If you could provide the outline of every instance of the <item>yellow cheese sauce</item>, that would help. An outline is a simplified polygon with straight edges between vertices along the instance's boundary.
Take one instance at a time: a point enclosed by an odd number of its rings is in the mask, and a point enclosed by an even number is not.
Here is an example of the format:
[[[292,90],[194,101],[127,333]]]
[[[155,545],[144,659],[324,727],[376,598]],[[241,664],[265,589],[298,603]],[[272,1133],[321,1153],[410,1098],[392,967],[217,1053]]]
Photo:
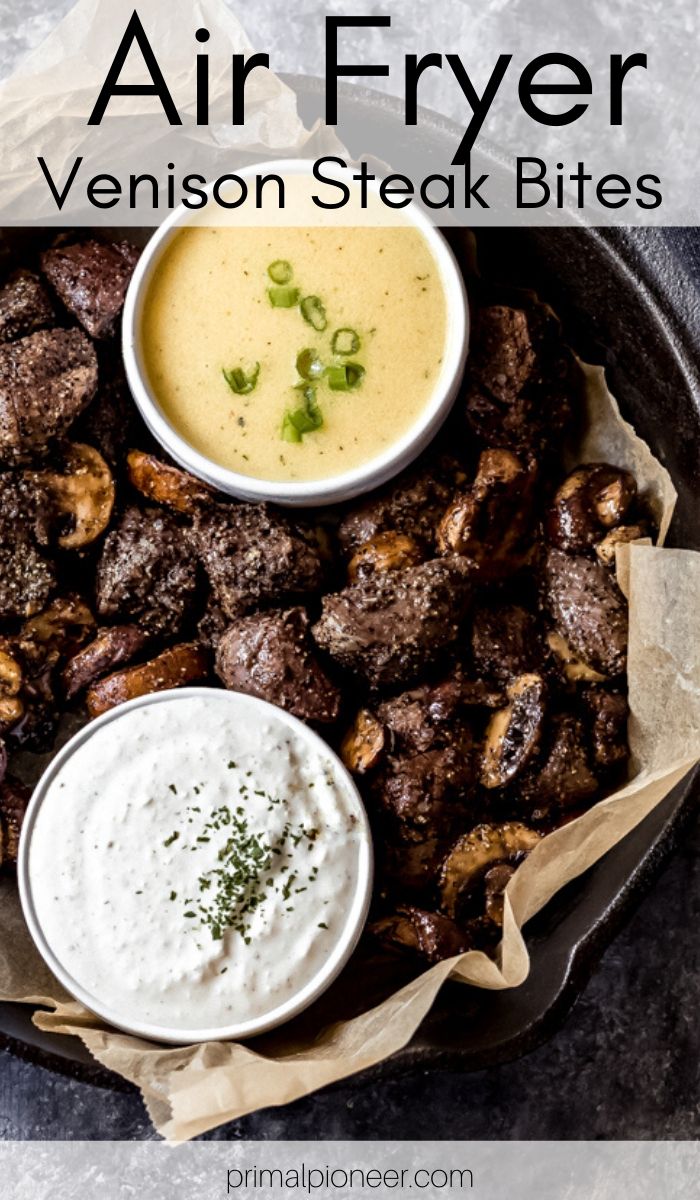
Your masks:
[[[309,481],[336,477],[381,455],[406,434],[424,411],[440,372],[447,336],[447,307],[440,272],[426,239],[417,229],[400,227],[313,228],[193,227],[177,232],[158,264],[144,301],[142,341],[146,370],[155,398],[173,427],[196,450],[219,465],[251,477],[274,481]],[[290,265],[291,277],[285,285],[298,299],[289,307],[274,307],[269,295],[277,287],[267,268],[279,262]],[[326,328],[320,331],[303,318],[301,300],[317,296],[325,313]],[[298,355],[313,349],[324,373],[305,381],[297,368]],[[359,346],[349,354],[334,353],[333,335],[340,329],[355,332]],[[288,418],[299,411],[311,411],[313,428],[298,435]],[[240,371],[239,380],[255,381],[247,393],[233,390],[222,372]],[[329,379],[340,376],[349,363],[349,389],[333,390]]]

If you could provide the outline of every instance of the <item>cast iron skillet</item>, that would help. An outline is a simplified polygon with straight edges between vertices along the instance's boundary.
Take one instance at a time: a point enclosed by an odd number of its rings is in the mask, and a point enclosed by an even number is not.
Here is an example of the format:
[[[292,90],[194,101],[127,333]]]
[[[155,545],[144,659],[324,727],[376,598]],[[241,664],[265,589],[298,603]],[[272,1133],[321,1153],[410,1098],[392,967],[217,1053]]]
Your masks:
[[[700,378],[694,362],[700,361],[700,249],[687,232],[663,230],[600,231],[578,228],[485,230],[478,235],[481,273],[490,280],[536,289],[563,318],[568,339],[585,360],[605,364],[611,386],[624,411],[670,471],[680,495],[670,543],[700,549],[697,493],[700,456]],[[670,794],[647,819],[580,880],[567,887],[526,929],[532,961],[531,976],[521,988],[499,994],[453,984],[447,985],[410,1045],[365,1075],[378,1078],[416,1067],[438,1065],[469,1070],[516,1058],[550,1036],[580,993],[601,955],[648,888],[697,807],[697,771]],[[393,168],[400,170],[410,144],[413,157],[419,145],[425,173],[441,169],[462,131],[436,114],[423,111],[418,128],[406,131],[399,103],[367,89],[347,87],[341,90],[339,135],[354,155],[379,154],[391,143]],[[0,1036],[14,1051],[54,1068],[106,1086],[126,1088],[122,1080],[96,1066],[78,1039],[43,1034],[32,1026],[30,1007],[0,1003]],[[320,80],[290,78],[307,125],[323,114],[323,95]]]

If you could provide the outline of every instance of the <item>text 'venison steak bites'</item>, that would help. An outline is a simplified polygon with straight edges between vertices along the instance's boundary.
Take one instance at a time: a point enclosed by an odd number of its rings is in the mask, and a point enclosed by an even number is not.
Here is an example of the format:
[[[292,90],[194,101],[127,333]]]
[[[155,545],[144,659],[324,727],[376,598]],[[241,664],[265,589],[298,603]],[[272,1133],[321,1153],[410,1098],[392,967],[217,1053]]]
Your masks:
[[[0,772],[0,856],[12,859],[24,800],[11,770],[16,748],[50,748],[59,719],[69,707],[94,715],[149,691],[201,682],[258,695],[319,727],[355,775],[374,824],[378,879],[371,927],[383,944],[433,962],[476,946],[491,951],[499,940],[508,881],[545,832],[570,819],[618,784],[627,760],[625,675],[627,612],[614,576],[614,546],[653,528],[631,475],[610,463],[587,464],[568,475],[558,464],[567,436],[575,437],[580,383],[552,315],[530,301],[520,309],[496,304],[478,312],[463,393],[440,445],[383,490],[335,510],[297,519],[268,505],[229,501],[155,454],[121,378],[114,338],[135,251],[90,240],[51,248],[37,270],[21,270],[0,287]],[[101,339],[99,375],[93,337]]]

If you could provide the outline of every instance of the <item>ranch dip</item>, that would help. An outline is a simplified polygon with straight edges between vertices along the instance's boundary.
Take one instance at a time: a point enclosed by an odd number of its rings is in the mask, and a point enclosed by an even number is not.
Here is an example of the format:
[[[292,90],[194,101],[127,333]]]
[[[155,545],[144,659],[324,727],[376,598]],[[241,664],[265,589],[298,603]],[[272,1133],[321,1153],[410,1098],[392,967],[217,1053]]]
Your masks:
[[[128,1029],[149,1026],[174,1030],[213,1030],[256,1021],[290,1001],[315,980],[335,955],[351,947],[369,875],[369,838],[361,803],[337,758],[314,736],[271,706],[241,695],[210,690],[173,695],[119,711],[68,755],[51,778],[35,816],[28,853],[28,883],[36,921],[56,960],[100,1012]]]

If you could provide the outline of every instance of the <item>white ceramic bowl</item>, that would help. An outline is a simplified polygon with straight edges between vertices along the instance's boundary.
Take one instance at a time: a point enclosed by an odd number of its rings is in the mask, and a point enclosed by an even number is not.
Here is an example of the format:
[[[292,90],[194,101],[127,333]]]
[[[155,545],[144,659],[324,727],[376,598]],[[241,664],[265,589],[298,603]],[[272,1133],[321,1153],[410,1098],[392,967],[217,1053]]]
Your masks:
[[[283,1024],[313,1003],[334,981],[348,961],[360,938],[366,919],[371,898],[373,875],[372,839],[365,809],[353,780],[333,751],[320,737],[295,717],[264,701],[239,693],[200,687],[193,687],[155,693],[123,704],[89,723],[67,742],[48,766],[33,793],[23,825],[18,856],[18,882],[24,917],[36,947],[53,974],[66,990],[91,1011],[116,1028],[140,1037],[181,1045],[199,1042],[251,1037]],[[355,893],[346,896],[345,920],[327,959],[315,976],[284,1003],[260,1016],[245,1021],[213,1028],[171,1028],[163,1025],[133,1020],[114,1010],[103,997],[91,993],[66,969],[44,932],[33,898],[30,850],[36,819],[49,787],[68,759],[96,733],[128,711],[168,700],[210,696],[223,697],[240,712],[240,705],[252,706],[262,719],[270,710],[289,728],[297,740],[321,752],[334,763],[338,778],[343,782],[360,835]],[[60,845],[56,854],[57,871],[60,867]]]
[[[164,414],[149,383],[143,360],[140,331],[144,300],[154,272],[169,243],[193,215],[183,206],[177,208],[160,226],[145,247],[130,283],[123,312],[123,357],[130,390],[148,428],[172,458],[184,468],[221,491],[245,500],[272,501],[285,506],[301,507],[340,502],[382,485],[411,463],[429,444],[447,417],[458,392],[468,352],[469,316],[464,279],[447,241],[418,206],[403,210],[403,219],[424,234],[439,270],[446,298],[448,314],[447,344],[440,373],[425,409],[407,433],[382,454],[355,469],[328,479],[301,482],[271,481],[247,476],[223,467],[195,450],[177,431]],[[283,175],[310,173],[313,164],[305,160],[281,160],[246,166],[237,175],[246,178],[263,169]]]

